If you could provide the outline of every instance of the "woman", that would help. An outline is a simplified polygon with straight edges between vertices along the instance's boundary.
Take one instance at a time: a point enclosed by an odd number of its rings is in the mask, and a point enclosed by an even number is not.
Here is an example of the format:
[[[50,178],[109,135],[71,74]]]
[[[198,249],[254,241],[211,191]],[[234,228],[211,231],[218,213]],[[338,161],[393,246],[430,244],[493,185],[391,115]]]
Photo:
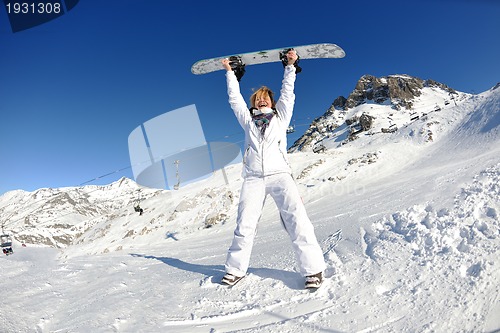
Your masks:
[[[264,86],[257,90],[250,98],[251,108],[248,108],[241,94],[238,79],[232,69],[229,59],[223,59],[222,64],[226,70],[227,87],[231,108],[245,132],[245,146],[243,180],[238,209],[237,225],[232,243],[229,249],[225,266],[226,273],[222,280],[223,284],[234,285],[244,277],[247,271],[256,230],[267,195],[271,195],[278,207],[282,222],[292,241],[292,245],[296,254],[301,273],[306,279],[305,288],[317,288],[322,284],[325,266],[322,251],[317,241],[312,224],[309,219],[296,185],[292,177],[286,154],[286,130],[290,123],[295,100],[294,89],[297,68],[296,64],[298,57],[293,49],[286,54],[284,75],[279,100],[275,102],[272,91]]]

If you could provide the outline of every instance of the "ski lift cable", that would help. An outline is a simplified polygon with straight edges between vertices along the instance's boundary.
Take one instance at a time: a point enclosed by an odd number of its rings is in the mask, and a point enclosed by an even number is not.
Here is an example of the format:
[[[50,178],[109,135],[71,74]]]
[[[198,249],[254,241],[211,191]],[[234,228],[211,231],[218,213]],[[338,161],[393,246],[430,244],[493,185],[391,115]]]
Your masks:
[[[32,211],[22,217],[2,224],[2,229],[4,225],[11,225],[33,214],[34,210],[35,211],[41,208],[36,206]],[[57,219],[63,218],[63,217],[74,214],[74,212],[68,212],[68,213],[46,220],[41,224],[37,225],[36,227],[44,226]],[[86,192],[86,194],[90,194],[99,190],[106,185],[96,185],[96,188],[90,191]],[[31,203],[30,202],[30,207],[37,203],[48,200],[44,198]],[[129,194],[123,194],[118,196],[114,197],[114,201],[122,197],[127,197]],[[137,190],[139,193],[139,198],[138,200],[142,200],[141,192],[142,188]],[[52,197],[56,197],[63,192],[59,192],[52,195]],[[113,210],[110,214],[112,214],[121,208],[116,208],[118,209]],[[163,182],[159,182],[157,186],[163,185]],[[26,229],[35,228],[35,226],[30,226]],[[5,219],[9,219],[12,215]],[[108,173],[111,174],[113,173]],[[137,199],[136,202],[137,203]]]
[[[77,185],[78,186],[82,186],[103,178],[107,177],[114,174],[130,169],[135,166],[152,163],[151,162],[151,160],[146,160],[130,165],[123,167],[114,171],[109,172],[91,179],[83,182]],[[214,141],[220,140],[221,139],[225,139],[232,138],[236,136],[242,136],[242,132],[236,132],[231,134],[223,136],[224,137],[215,138]],[[163,159],[171,155],[171,154],[167,155],[163,155],[159,157],[159,160]],[[244,142],[244,138],[243,140],[239,140],[234,142],[229,142],[236,144]],[[214,151],[218,149],[223,149],[221,148],[215,148]],[[190,148],[185,149],[186,150]]]
[[[109,176],[132,168],[133,166],[137,166],[145,163],[149,163],[152,161],[148,160],[124,167],[118,169],[114,171],[108,172],[102,175],[98,176],[94,178],[81,183],[74,187],[78,187],[86,185],[95,181]],[[24,218],[25,218],[41,207],[34,207],[28,214],[24,215],[24,217],[10,221],[5,225],[10,225],[15,223]],[[236,136],[242,136],[241,132],[236,132],[231,134],[220,137],[220,139],[224,139],[233,138]],[[47,198],[42,198],[29,204],[32,206],[36,204],[47,200]],[[245,141],[244,139],[233,142],[228,142],[228,145],[233,144],[239,144]],[[13,211],[11,214],[3,219],[8,220],[17,213]],[[311,124],[295,124],[294,122],[294,127],[300,127],[305,126]],[[95,185],[98,186],[95,190],[88,191],[87,194],[90,194],[100,189],[99,186],[101,185]],[[216,148],[213,148],[212,151],[217,151],[225,148],[224,146]],[[52,195],[53,198],[61,194],[61,192],[57,192]],[[166,156],[160,156],[160,159],[162,159],[171,155]],[[310,118],[301,118],[298,120],[305,120]],[[57,217],[59,218],[65,216],[65,215]],[[51,220],[45,221],[50,222]]]
[[[137,166],[151,163],[151,160],[146,160],[139,162],[116,170],[99,176],[79,184],[78,186],[82,186],[103,178],[107,177],[116,173],[124,171],[130,169],[134,166]],[[167,155],[163,155],[159,156],[158,160],[161,160],[167,157],[172,155],[173,154],[169,154]],[[230,144],[236,144],[244,142],[244,140],[239,140],[241,141],[232,142],[228,142],[228,146]],[[222,147],[218,148],[214,148],[211,150],[216,151],[224,148],[226,147]],[[202,156],[202,153],[197,154],[193,155],[193,157],[196,157],[197,155]],[[227,138],[231,136],[229,136],[224,137]],[[187,150],[191,148],[189,148],[184,149]]]
[[[85,185],[94,181],[111,175],[128,169],[132,168],[132,164],[128,166],[115,171],[104,174],[82,183],[75,187],[79,187]],[[28,216],[34,214],[32,213],[41,208],[37,206],[35,206],[31,211],[20,218],[7,222],[6,225],[11,225],[27,217]],[[51,198],[57,197],[59,195],[63,192],[57,192],[51,196],[42,198],[34,202],[30,202],[30,207],[39,203],[44,202]],[[107,185],[96,185],[96,189],[88,191],[87,194],[90,194],[94,192],[99,191],[101,187]],[[1,219],[8,220],[18,212],[13,212],[6,217]],[[212,151],[216,151],[224,149],[226,147],[222,146],[221,147],[213,148]],[[50,219],[44,222],[44,224],[53,221],[55,219]],[[62,218],[67,215],[63,215],[56,218]],[[158,182],[158,186],[162,185],[162,182]],[[241,140],[242,141],[235,142],[236,144],[245,141]],[[116,199],[126,195],[122,195],[115,198]],[[162,159],[168,156],[161,156]],[[234,143],[228,143],[229,145]],[[139,165],[140,163],[135,164]],[[193,155],[196,156],[197,154]],[[201,154],[198,155],[201,156]]]
[[[93,179],[82,183],[76,187],[82,186],[91,182],[108,176],[127,169],[132,168],[131,164],[130,166],[111,172],[105,174],[97,177]],[[37,206],[33,208],[30,212],[24,215],[23,217],[7,222],[6,225],[10,225],[15,223],[33,214],[37,210],[41,208]],[[57,192],[51,196],[42,198],[34,202],[30,203],[30,206],[36,205],[38,203],[44,202],[51,198],[56,197],[63,192]],[[96,185],[97,187],[93,190],[87,192],[88,195],[94,192],[99,191],[101,187],[107,185]],[[13,216],[16,212],[12,212],[9,216],[1,219],[8,220]],[[226,148],[223,146],[218,148],[215,148],[211,151],[216,151]],[[52,221],[55,219],[49,219],[43,223],[46,224]],[[158,182],[158,186],[164,185],[162,182]],[[122,195],[115,198],[116,199],[126,195]],[[65,214],[56,218],[58,218],[66,216]],[[232,144],[231,142],[227,145]],[[242,141],[236,143],[244,142]],[[162,156],[163,158],[167,156]],[[73,213],[68,213],[71,214]]]

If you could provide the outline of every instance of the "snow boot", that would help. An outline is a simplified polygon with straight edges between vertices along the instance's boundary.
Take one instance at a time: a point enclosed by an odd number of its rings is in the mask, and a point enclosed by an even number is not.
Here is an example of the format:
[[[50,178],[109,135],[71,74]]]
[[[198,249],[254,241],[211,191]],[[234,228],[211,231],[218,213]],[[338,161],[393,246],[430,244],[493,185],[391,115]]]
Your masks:
[[[308,289],[318,289],[321,285],[323,282],[323,274],[324,273],[320,272],[314,275],[306,276],[305,284],[305,288]]]
[[[240,281],[243,277],[244,276],[240,277],[236,276],[229,273],[226,273],[222,279],[221,282],[222,284],[230,286],[233,286]]]

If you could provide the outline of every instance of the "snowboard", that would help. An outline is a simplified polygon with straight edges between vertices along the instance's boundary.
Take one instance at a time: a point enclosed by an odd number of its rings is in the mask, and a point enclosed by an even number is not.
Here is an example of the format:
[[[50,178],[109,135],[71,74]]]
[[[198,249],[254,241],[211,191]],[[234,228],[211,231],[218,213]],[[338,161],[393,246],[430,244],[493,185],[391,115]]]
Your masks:
[[[299,46],[286,47],[261,51],[237,54],[229,55],[210,59],[200,60],[193,64],[191,68],[192,73],[197,75],[210,73],[216,71],[223,70],[224,68],[221,63],[221,60],[226,58],[235,57],[240,58],[242,62],[245,66],[275,62],[281,62],[281,57],[290,49],[294,49],[299,56],[299,59],[341,58],[345,56],[344,50],[335,44],[327,43],[322,43],[320,44],[314,44]]]

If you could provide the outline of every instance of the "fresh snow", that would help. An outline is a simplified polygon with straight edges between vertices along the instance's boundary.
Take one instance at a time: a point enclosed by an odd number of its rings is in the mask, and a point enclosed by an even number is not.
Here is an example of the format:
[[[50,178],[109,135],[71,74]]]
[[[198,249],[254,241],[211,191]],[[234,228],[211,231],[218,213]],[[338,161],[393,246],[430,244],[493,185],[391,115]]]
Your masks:
[[[346,144],[339,144],[335,137],[322,140],[327,149],[324,153],[298,152],[289,156],[305,204],[328,263],[324,285],[313,294],[303,289],[304,280],[298,273],[292,248],[272,199],[268,198],[260,224],[248,275],[232,289],[221,285],[227,248],[232,240],[241,181],[241,164],[227,167],[228,185],[219,171],[206,180],[171,191],[145,189],[127,179],[105,186],[39,190],[35,192],[13,191],[0,197],[0,217],[14,238],[14,255],[0,258],[2,297],[0,328],[2,332],[454,332],[495,332],[500,330],[500,203],[500,132],[500,88],[477,95],[462,94],[459,102],[443,106],[443,91],[427,88],[413,106],[421,117],[413,123],[401,118],[396,133],[371,133]],[[353,109],[352,114],[373,107],[377,126],[386,127],[384,112],[390,109],[389,105],[364,104]],[[36,239],[44,239],[60,248],[27,243],[24,248],[15,237],[31,235]],[[139,196],[145,213],[140,217],[132,208]],[[64,233],[76,239],[68,247],[56,236]],[[443,110],[423,116],[424,111],[434,107],[438,102]]]

